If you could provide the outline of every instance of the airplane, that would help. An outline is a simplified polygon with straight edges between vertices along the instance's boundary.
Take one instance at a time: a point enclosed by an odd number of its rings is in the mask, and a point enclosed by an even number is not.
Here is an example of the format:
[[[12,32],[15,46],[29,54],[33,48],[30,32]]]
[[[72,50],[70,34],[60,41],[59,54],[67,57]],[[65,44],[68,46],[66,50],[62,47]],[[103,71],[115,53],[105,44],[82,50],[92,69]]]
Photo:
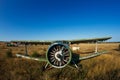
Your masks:
[[[75,66],[73,67],[79,68],[77,64],[81,61],[84,60],[96,57],[102,54],[107,53],[107,51],[102,51],[98,52],[98,48],[97,46],[98,42],[102,42],[112,38],[113,37],[101,37],[103,38],[98,38],[86,39],[70,40],[63,40],[47,41],[22,41],[18,40],[14,41],[10,41],[10,43],[18,44],[21,45],[19,44],[24,44],[25,46],[25,55],[17,54],[15,55],[18,57],[29,59],[36,60],[36,61],[40,61],[47,62],[45,66],[45,70],[48,66],[48,65],[55,68],[63,68],[69,64],[73,64]],[[80,56],[76,57],[75,55],[70,48],[70,45],[73,44],[78,44],[80,43],[95,43],[96,47],[95,45],[95,52],[92,54],[82,57]],[[29,45],[30,44],[39,44],[46,45],[50,45],[46,52],[46,58],[36,58],[28,56],[27,49],[27,45]]]

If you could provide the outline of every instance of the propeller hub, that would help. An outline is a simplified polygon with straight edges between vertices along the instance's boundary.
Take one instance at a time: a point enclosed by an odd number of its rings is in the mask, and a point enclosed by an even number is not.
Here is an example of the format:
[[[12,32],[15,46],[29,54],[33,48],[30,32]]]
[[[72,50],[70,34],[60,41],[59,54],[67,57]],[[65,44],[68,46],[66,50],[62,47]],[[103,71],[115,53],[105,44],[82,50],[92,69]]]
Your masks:
[[[60,51],[55,53],[55,58],[59,61],[61,61],[62,56],[63,56],[61,52]]]

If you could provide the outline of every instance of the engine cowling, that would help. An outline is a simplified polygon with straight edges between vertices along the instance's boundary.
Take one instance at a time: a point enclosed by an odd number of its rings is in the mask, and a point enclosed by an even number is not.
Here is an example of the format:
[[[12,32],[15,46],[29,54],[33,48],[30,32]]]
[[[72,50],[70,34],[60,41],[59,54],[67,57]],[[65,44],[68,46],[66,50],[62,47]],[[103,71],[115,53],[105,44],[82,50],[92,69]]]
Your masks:
[[[53,44],[48,48],[47,52],[46,57],[50,65],[51,64],[53,67],[58,68],[62,68],[66,66],[66,65],[70,63],[72,56],[71,50],[70,50],[69,46],[65,45],[66,44],[55,43]]]

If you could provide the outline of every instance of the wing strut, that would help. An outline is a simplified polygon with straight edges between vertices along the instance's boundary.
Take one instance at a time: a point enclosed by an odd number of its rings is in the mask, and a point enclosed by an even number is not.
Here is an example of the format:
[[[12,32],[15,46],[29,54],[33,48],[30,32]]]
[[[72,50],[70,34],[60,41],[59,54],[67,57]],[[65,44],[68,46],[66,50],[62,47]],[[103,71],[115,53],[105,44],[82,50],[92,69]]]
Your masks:
[[[95,44],[96,45],[95,48],[95,53],[99,52],[98,51],[98,41],[96,41]]]
[[[25,45],[25,55],[28,56],[27,44],[26,42]]]

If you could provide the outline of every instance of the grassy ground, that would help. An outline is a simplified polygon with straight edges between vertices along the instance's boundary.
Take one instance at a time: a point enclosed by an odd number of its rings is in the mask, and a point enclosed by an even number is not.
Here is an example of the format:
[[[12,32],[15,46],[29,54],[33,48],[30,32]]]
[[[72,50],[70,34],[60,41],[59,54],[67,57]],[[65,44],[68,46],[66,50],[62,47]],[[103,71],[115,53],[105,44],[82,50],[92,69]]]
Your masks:
[[[24,46],[14,47],[6,47],[5,45],[1,44],[0,47],[0,80],[120,80],[120,55],[119,44],[117,43],[108,43],[106,44],[100,44],[98,45],[99,51],[102,50],[108,50],[109,52],[100,56],[87,60],[82,61],[78,64],[80,67],[80,69],[72,68],[68,66],[64,68],[60,69],[56,69],[54,68],[46,70],[45,71],[44,66],[47,64],[44,62],[39,62],[31,60],[24,59],[18,58],[15,57],[15,54],[18,53],[24,54],[25,50],[24,51]],[[79,45],[71,45],[74,46],[80,46],[80,50],[76,51],[73,51],[82,56],[91,52],[94,52],[94,49],[95,45],[93,44],[81,44]],[[42,46],[39,45],[35,46],[28,46],[28,51],[30,55],[31,55],[36,52],[40,55],[45,55],[45,51],[47,50],[48,46]],[[12,56],[7,55],[10,54],[11,54],[12,52]]]

